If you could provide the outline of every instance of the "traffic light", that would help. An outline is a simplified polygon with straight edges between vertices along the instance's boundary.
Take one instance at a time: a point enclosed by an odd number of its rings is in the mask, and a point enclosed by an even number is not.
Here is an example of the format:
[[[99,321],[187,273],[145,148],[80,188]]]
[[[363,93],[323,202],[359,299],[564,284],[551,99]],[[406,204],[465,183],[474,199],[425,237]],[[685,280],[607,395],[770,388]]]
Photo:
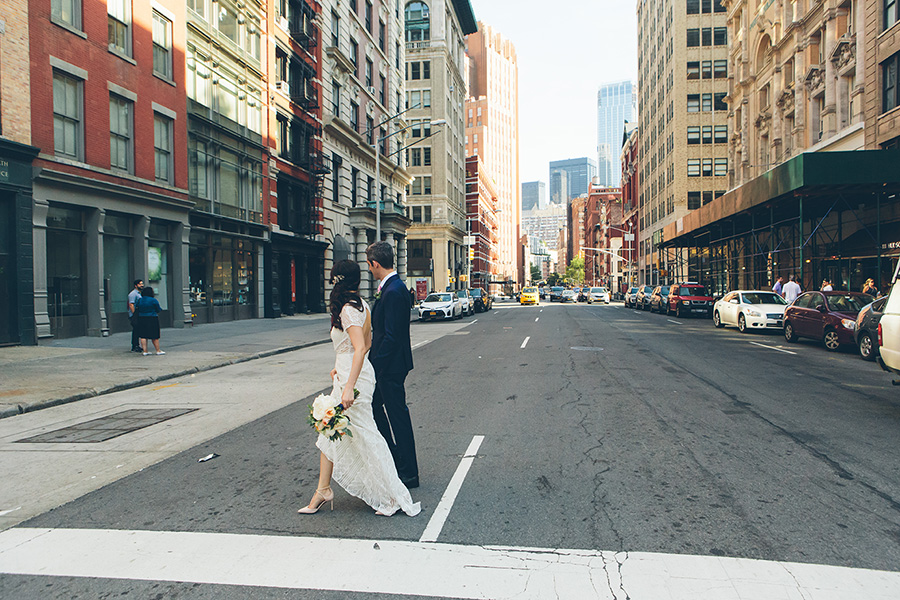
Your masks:
[[[447,271],[448,278],[452,278],[452,272],[450,268],[448,268]]]
[[[468,253],[469,251],[469,260],[473,260],[475,255],[475,253],[474,248],[471,248],[470,246]]]

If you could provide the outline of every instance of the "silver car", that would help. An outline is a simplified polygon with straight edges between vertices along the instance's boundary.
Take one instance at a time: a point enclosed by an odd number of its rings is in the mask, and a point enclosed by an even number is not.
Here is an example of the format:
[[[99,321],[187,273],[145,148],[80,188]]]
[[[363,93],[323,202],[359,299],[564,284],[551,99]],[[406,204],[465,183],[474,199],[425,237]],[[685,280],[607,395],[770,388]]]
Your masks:
[[[610,304],[610,295],[608,291],[605,287],[591,287],[588,296],[588,303],[598,302],[602,302],[606,304]]]
[[[468,289],[461,289],[455,291],[462,305],[462,311],[463,315],[475,315],[475,302]]]

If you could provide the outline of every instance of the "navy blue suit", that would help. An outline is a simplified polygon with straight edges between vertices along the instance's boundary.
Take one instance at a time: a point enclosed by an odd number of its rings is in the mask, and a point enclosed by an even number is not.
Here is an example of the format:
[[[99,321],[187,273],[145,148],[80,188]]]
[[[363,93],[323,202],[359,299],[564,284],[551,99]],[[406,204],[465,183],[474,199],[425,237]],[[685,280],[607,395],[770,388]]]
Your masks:
[[[406,482],[419,479],[413,431],[405,396],[405,378],[413,366],[410,338],[410,320],[411,300],[409,292],[398,276],[393,275],[383,285],[380,298],[375,302],[372,315],[373,338],[369,358],[376,375],[376,386],[372,402],[374,418],[380,432],[386,440],[391,451],[400,479]]]

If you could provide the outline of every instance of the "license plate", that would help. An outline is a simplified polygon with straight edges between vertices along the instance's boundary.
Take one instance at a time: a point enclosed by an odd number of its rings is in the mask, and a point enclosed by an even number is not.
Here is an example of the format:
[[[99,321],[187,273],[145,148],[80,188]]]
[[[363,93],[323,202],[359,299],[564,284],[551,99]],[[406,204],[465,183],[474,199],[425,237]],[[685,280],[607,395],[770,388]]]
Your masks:
[[[437,312],[435,311],[430,311],[429,313],[428,311],[428,316],[433,316],[431,317],[437,316]]]

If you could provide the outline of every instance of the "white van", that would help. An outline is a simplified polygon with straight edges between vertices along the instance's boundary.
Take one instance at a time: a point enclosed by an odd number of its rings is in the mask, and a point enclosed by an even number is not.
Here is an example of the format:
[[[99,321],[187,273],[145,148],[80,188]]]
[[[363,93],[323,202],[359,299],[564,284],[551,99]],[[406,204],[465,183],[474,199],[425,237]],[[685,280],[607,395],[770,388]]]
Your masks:
[[[898,273],[900,269],[900,262],[893,276],[891,289],[878,326],[878,333],[879,355],[877,359],[880,366],[886,371],[900,374],[900,285],[897,285]]]

